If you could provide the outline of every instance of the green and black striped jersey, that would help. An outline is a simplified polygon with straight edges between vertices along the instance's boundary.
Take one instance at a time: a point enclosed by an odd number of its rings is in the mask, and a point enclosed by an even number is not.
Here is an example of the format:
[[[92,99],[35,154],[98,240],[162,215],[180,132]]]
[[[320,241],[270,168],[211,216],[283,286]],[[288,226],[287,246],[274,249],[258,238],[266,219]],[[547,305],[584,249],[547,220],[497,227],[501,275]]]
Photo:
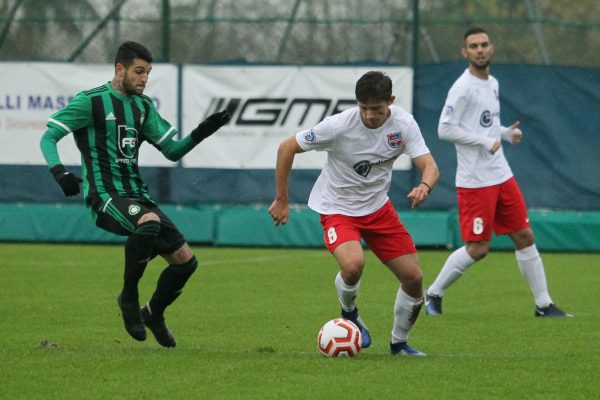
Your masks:
[[[44,135],[41,142],[41,149],[49,166],[61,164],[57,149],[57,142],[68,134],[73,133],[76,144],[81,153],[83,186],[83,191],[86,203],[96,209],[104,204],[114,195],[125,197],[140,197],[150,200],[146,183],[141,178],[138,166],[139,147],[145,140],[153,145],[169,159],[175,161],[179,159],[197,144],[189,136],[177,141],[177,130],[160,116],[150,98],[144,95],[125,95],[115,91],[107,84],[79,93],[66,107],[51,115],[47,122],[48,130]]]

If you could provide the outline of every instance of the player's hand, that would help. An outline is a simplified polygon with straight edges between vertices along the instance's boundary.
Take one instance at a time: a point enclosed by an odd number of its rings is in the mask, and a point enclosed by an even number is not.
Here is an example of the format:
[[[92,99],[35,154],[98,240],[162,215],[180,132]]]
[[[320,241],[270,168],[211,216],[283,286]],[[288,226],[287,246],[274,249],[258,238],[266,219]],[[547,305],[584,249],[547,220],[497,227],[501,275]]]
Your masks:
[[[287,223],[289,219],[290,210],[288,202],[284,200],[275,199],[269,208],[268,211],[274,221],[276,226]]]
[[[51,167],[50,170],[54,178],[61,188],[63,192],[66,196],[74,196],[80,193],[80,187],[79,185],[82,181],[82,179],[72,173],[67,171],[62,164],[58,164]]]
[[[231,115],[228,110],[224,110],[213,114],[208,117],[195,128],[191,133],[192,139],[197,143],[199,143],[214,133],[220,128],[224,125],[228,123],[231,118]]]
[[[512,138],[511,143],[513,144],[517,144],[522,140],[523,134],[521,130],[520,129],[520,121],[516,121],[513,125],[510,126],[510,129],[512,129]]]
[[[411,202],[411,206],[413,209],[418,207],[421,204],[426,201],[429,195],[429,189],[425,184],[420,184],[413,188],[411,192],[407,196],[408,200]]]
[[[495,154],[501,147],[501,143],[500,141],[496,141],[492,146],[490,150],[489,150],[491,154]]]

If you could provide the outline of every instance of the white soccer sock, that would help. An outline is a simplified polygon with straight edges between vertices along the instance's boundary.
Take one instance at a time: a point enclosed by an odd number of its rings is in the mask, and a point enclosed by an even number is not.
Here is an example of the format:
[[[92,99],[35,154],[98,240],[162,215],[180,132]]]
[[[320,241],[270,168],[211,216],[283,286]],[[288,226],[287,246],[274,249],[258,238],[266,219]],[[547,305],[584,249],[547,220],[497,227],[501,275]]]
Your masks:
[[[429,287],[426,292],[430,295],[443,296],[447,288],[454,282],[463,275],[466,270],[476,262],[468,253],[465,246],[462,246],[451,254],[446,261],[435,280]]]
[[[416,299],[407,294],[400,288],[397,293],[397,298],[394,307],[394,323],[392,331],[392,343],[405,342],[408,338],[408,334],[417,319],[420,309],[423,303],[423,298]]]
[[[339,271],[335,279],[335,285],[337,290],[340,303],[343,310],[349,312],[353,311],[355,308],[355,300],[358,294],[360,286],[360,281],[356,284],[352,286],[348,285],[344,282]]]
[[[545,308],[552,303],[548,290],[546,278],[543,263],[535,244],[520,250],[516,250],[515,253],[518,265],[521,272],[527,281],[535,300],[536,305],[541,308]]]

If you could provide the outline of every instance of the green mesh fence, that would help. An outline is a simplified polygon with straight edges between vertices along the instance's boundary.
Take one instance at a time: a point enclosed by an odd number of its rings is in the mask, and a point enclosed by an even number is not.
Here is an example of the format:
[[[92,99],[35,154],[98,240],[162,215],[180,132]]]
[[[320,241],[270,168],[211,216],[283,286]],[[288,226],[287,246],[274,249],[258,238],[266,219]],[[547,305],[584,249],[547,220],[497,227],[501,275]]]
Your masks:
[[[379,63],[408,65],[438,63],[459,60],[463,32],[471,25],[480,25],[487,29],[497,47],[495,62],[506,63],[587,66],[600,66],[600,0],[269,0],[0,0],[0,61],[69,61],[89,63],[111,62],[116,47],[124,40],[139,40],[152,50],[157,60],[178,63],[354,64],[361,63]]]

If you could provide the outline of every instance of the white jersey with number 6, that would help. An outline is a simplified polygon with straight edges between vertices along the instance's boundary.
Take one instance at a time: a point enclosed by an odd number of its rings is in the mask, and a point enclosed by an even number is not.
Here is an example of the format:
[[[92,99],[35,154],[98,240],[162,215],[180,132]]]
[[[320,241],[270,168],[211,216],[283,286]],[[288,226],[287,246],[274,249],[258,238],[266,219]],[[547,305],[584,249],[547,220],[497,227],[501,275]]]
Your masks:
[[[419,128],[413,116],[398,106],[390,106],[391,114],[383,125],[375,130],[365,127],[361,119],[358,106],[326,118],[313,128],[296,133],[296,139],[300,147],[306,151],[315,150],[328,152],[327,161],[311,192],[308,203],[309,207],[320,214],[340,214],[350,216],[363,216],[371,214],[383,206],[388,199],[387,193],[391,182],[392,166],[395,160],[404,153],[413,158],[429,153]]]

